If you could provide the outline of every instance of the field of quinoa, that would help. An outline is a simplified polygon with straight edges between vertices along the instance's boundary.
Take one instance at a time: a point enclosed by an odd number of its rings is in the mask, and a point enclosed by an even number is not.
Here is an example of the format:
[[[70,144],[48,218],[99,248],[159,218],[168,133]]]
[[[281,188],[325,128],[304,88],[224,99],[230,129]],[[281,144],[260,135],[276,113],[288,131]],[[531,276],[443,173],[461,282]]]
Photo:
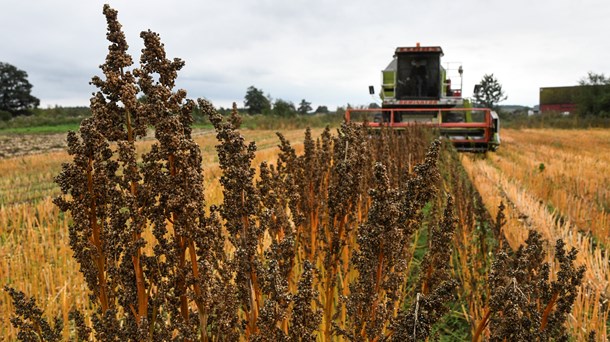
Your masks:
[[[373,130],[352,123],[326,129],[269,131],[241,129],[241,120],[235,104],[231,115],[221,116],[206,99],[189,100],[185,91],[173,88],[183,61],[167,58],[158,34],[142,31],[144,46],[138,67],[134,67],[116,11],[105,5],[110,49],[100,76],[91,81],[98,89],[91,101],[92,118],[83,119],[79,130],[48,144],[26,136],[1,137],[12,148],[1,153],[0,168],[0,336],[3,340],[44,341],[82,340],[111,341],[520,341],[607,341],[609,304],[608,235],[610,136],[609,130],[503,130],[500,151],[486,154],[459,154],[433,131],[422,127]],[[193,131],[191,114],[195,107],[208,117],[214,130]]]
[[[435,222],[443,223],[441,212],[448,204],[441,198],[452,194],[454,222],[451,235],[444,235],[445,259],[436,260],[437,266],[445,263],[445,276],[437,279],[453,279],[453,303],[429,330],[444,340],[491,339],[499,325],[491,321],[492,293],[494,284],[491,275],[500,250],[517,251],[526,241],[531,231],[538,232],[543,241],[539,247],[544,256],[532,268],[537,271],[544,262],[549,264],[550,281],[561,276],[560,263],[554,261],[556,239],[562,239],[566,250],[576,247],[575,266],[586,266],[581,284],[574,288],[573,302],[560,326],[575,340],[588,340],[595,330],[594,340],[604,340],[607,335],[608,257],[604,247],[608,242],[608,174],[596,170],[608,169],[610,132],[602,130],[503,130],[503,148],[487,155],[457,154],[444,145],[438,157],[437,194],[428,198],[410,235],[401,242],[405,244],[404,278],[401,292],[404,300],[387,314],[388,320],[377,330],[384,336],[391,332],[403,306],[410,303],[414,309],[426,290],[420,279],[426,253],[434,242],[428,239]],[[74,323],[70,324],[70,312],[78,308],[87,317],[86,324],[91,326],[96,306],[70,245],[70,225],[74,225],[73,219],[52,202],[62,192],[54,180],[61,171],[61,165],[72,160],[66,151],[37,151],[33,154],[2,158],[0,176],[0,281],[34,298],[41,311],[41,317],[51,322],[58,316],[65,322],[58,333],[64,341],[78,334]],[[291,158],[304,159],[325,153],[333,165],[339,137],[354,133],[318,129],[313,131],[291,130],[282,132],[282,140],[272,131],[245,130],[238,133],[247,141],[256,141],[257,149],[249,164],[253,166],[265,164],[280,166]],[[351,286],[339,285],[345,299],[358,292],[368,293],[374,289],[361,284],[359,278],[360,246],[365,244],[359,231],[365,229],[373,213],[380,216],[378,225],[399,225],[400,210],[389,203],[393,199],[400,203],[397,192],[378,198],[371,192],[367,200],[358,200],[354,215],[347,214],[346,223],[354,219],[344,236],[337,271],[344,270],[345,274],[336,278]],[[388,136],[362,134],[359,138],[381,150],[370,154],[401,159],[401,163],[388,162],[389,170],[395,175],[416,173],[416,164],[425,161],[424,155],[431,138],[424,132],[412,133],[411,139],[387,132]],[[221,164],[216,147],[219,143],[216,132],[203,131],[192,134],[201,151],[206,208],[223,205],[225,189],[221,183],[221,176],[227,172]],[[312,232],[328,222],[328,214],[318,213],[296,222],[290,207],[291,193],[285,193],[283,229],[293,229],[298,236],[298,222],[309,230],[306,238],[308,245],[328,243],[327,237],[312,237]],[[9,323],[15,316],[15,308],[7,290],[0,292],[0,334],[7,340],[16,340],[18,330]],[[313,340],[351,340],[333,329],[324,338],[323,307],[319,306],[317,317],[312,310],[311,336]],[[344,312],[345,318],[330,317],[329,322],[337,320],[354,329],[348,302],[337,292],[331,316]],[[275,244],[270,231],[259,232],[257,257],[262,265]],[[358,168],[370,167],[370,179],[358,196],[367,196],[365,187],[374,189],[382,168],[370,162],[359,161]],[[328,184],[315,188],[328,194],[308,203],[321,208],[330,204],[332,167],[328,164]],[[312,252],[308,247],[292,255],[294,275],[305,271],[304,262]],[[313,303],[327,300],[322,293],[324,280],[312,278],[310,284],[320,298]],[[147,138],[135,144],[137,153],[147,153],[156,141]],[[236,252],[225,227],[222,245],[228,254]],[[389,179],[384,192],[401,188],[399,177]],[[517,292],[527,293],[528,285],[507,278]],[[596,149],[576,148],[569,142],[578,138]],[[496,225],[499,203],[503,203],[504,222],[500,228]],[[258,166],[251,179],[256,186],[263,180]],[[279,320],[274,324],[289,333],[292,326]],[[297,280],[291,289],[288,280],[285,291],[298,294]],[[340,152],[340,157],[355,158],[348,149]],[[154,233],[143,233],[146,240],[154,244]],[[244,308],[234,311],[235,317],[242,317],[246,312]],[[294,308],[287,305],[285,315],[295,315]],[[544,305],[537,303],[540,317],[544,314]],[[375,201],[384,201],[383,209],[375,207]],[[317,262],[320,269],[324,267],[325,256]],[[250,339],[244,330],[238,339]],[[147,246],[142,249],[153,253],[155,247]],[[390,149],[400,149],[399,155],[391,154]],[[309,173],[301,171],[300,176],[307,180]],[[383,269],[368,263],[377,272]],[[292,248],[301,249],[294,240]]]

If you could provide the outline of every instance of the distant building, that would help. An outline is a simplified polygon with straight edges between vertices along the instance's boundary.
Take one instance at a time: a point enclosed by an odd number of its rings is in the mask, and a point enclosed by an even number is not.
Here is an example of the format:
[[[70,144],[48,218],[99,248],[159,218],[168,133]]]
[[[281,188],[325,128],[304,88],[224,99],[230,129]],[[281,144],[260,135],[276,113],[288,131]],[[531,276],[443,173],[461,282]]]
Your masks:
[[[546,112],[553,111],[568,114],[574,113],[577,109],[577,99],[581,86],[569,86],[565,87],[544,87],[540,88],[540,112],[544,113]]]

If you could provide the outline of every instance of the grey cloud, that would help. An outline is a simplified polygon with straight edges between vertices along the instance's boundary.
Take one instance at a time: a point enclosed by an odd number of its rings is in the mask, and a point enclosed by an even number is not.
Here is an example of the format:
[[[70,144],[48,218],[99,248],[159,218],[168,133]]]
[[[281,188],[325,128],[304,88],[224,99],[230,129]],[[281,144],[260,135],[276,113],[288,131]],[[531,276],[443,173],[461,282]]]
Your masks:
[[[209,1],[179,0],[172,2],[158,0],[128,1],[106,0],[117,10],[130,44],[130,52],[137,63],[141,47],[139,31],[150,29],[160,34],[170,58],[181,57],[187,64],[179,75],[178,84],[195,97],[206,97],[216,103],[242,102],[247,86],[255,85],[274,97],[296,102],[304,98],[318,105],[369,104],[372,100],[365,88],[370,84],[379,85],[381,70],[391,58],[395,47],[416,44],[441,45],[445,52],[445,61],[459,61],[464,63],[466,94],[485,73],[494,73],[505,87],[510,103],[532,105],[538,102],[538,86],[573,85],[589,71],[606,72],[610,49],[606,43],[605,22],[610,13],[610,4],[604,0],[585,0],[577,3],[569,0],[545,1],[457,1],[441,0],[432,2],[395,0],[366,1],[280,0],[243,1],[239,0]],[[11,63],[28,72],[34,87],[34,92],[45,104],[55,100],[59,105],[87,104],[92,89],[88,82],[104,59],[108,43],[105,39],[106,24],[101,12],[104,1],[72,1],[0,0],[0,30],[3,34],[3,48],[0,52],[0,61]]]

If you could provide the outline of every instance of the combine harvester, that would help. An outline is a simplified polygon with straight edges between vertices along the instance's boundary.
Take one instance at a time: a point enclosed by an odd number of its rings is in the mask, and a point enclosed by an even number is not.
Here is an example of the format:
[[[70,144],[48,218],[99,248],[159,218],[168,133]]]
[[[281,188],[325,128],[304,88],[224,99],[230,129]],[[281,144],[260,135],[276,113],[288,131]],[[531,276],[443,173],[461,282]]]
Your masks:
[[[462,98],[462,78],[463,70],[461,64],[458,69],[443,68],[440,60],[443,53],[441,47],[423,47],[418,44],[414,47],[398,47],[391,62],[382,73],[382,82],[380,95],[382,102],[382,109],[347,109],[345,116],[346,122],[364,122],[369,126],[375,128],[385,127],[398,128],[416,125],[429,126],[435,128],[440,136],[449,139],[458,151],[482,152],[495,151],[500,143],[498,114],[488,108],[472,108],[470,102]],[[452,79],[459,79],[459,88],[452,87]],[[369,92],[374,95],[374,86],[369,86]],[[475,85],[475,92],[479,89]]]

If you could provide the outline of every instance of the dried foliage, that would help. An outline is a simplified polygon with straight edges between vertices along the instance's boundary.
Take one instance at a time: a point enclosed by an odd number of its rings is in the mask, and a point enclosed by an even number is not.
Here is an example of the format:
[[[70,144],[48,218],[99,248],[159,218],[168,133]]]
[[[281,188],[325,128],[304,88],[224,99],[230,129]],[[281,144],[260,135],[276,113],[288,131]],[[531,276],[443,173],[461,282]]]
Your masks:
[[[63,322],[61,318],[57,317],[52,325],[42,316],[43,312],[36,304],[34,298],[27,298],[23,292],[15,290],[5,285],[5,291],[7,291],[12,299],[15,306],[15,315],[11,320],[11,324],[19,330],[17,337],[20,341],[61,341],[61,331],[63,326]]]
[[[489,309],[491,313],[489,321],[491,334],[490,341],[516,340],[531,341],[568,341],[568,336],[563,325],[568,317],[577,294],[576,288],[581,284],[585,270],[582,266],[577,268],[573,265],[577,253],[575,249],[565,251],[563,240],[557,240],[555,247],[555,259],[559,266],[556,280],[550,280],[550,267],[549,263],[544,262],[545,254],[540,234],[531,230],[529,236],[525,243],[511,257],[504,250],[498,253],[490,274],[490,283],[493,289]]]

